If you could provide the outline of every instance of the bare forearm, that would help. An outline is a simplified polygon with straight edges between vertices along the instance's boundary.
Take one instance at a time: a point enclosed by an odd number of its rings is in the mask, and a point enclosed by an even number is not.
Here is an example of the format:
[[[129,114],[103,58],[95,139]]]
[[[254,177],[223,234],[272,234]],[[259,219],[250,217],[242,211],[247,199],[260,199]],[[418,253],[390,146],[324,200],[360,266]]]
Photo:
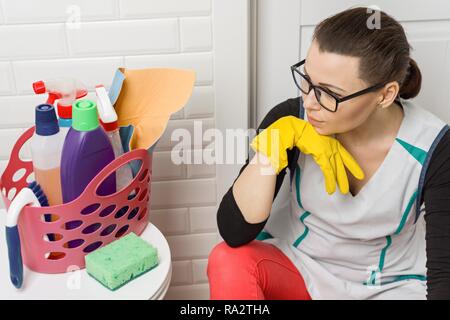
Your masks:
[[[259,223],[267,219],[270,213],[274,196],[276,181],[276,174],[268,160],[264,155],[257,153],[252,159],[236,181],[233,186],[233,195],[237,204],[245,219],[249,223]]]

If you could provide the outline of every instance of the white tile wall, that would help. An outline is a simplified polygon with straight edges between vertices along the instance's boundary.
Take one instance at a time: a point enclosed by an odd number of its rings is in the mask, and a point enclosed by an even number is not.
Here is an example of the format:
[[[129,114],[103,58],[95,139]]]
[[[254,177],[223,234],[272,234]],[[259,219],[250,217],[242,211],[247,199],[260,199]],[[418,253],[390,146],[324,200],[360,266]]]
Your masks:
[[[95,85],[102,83],[108,88],[116,69],[122,66],[129,68],[170,67],[196,70],[196,85],[191,99],[184,109],[172,115],[165,132],[159,141],[154,154],[150,220],[159,228],[168,239],[173,257],[173,276],[167,299],[209,299],[209,292],[205,270],[208,255],[213,246],[220,240],[216,227],[216,171],[214,165],[176,165],[171,162],[170,150],[176,143],[169,140],[174,129],[184,128],[193,134],[196,122],[201,124],[204,130],[214,128],[216,121],[213,65],[214,55],[212,25],[211,0],[57,0],[0,0],[0,142],[0,174],[5,169],[12,146],[20,134],[34,122],[34,106],[45,101],[46,97],[33,95],[31,86],[34,81],[59,77],[74,77],[85,83],[92,92]],[[197,149],[204,149],[207,145],[200,137],[190,144]],[[29,149],[27,145],[22,152],[22,158],[30,158]]]
[[[8,115],[5,117],[0,117],[0,128],[13,128],[22,127],[24,128],[32,126],[34,123],[34,109],[29,106],[37,105],[42,102],[42,97],[37,95],[20,95],[16,96],[0,96],[0,111],[3,115],[3,112]]]
[[[192,263],[193,272],[194,276],[193,281],[195,283],[204,283],[208,282],[207,273],[207,259],[201,259],[199,260],[193,260]]]
[[[169,236],[168,239],[174,261],[180,260],[193,259],[197,258],[199,259],[207,257],[212,247],[213,247],[219,242],[220,236],[216,233],[207,233],[203,234],[195,234],[175,236]]]
[[[155,224],[162,233],[167,236],[172,235],[189,234],[189,225],[188,208],[178,208],[176,209],[171,209],[151,210],[150,214],[151,216],[149,217],[153,224]]]
[[[186,165],[186,170],[187,178],[191,179],[194,178],[204,178],[211,177],[215,175],[215,168],[216,168],[214,164],[197,164],[194,163]],[[191,159],[195,160],[197,158],[196,154],[204,153],[205,154],[213,154],[213,149],[208,146],[203,149],[196,149],[189,151],[185,153],[187,158],[187,159]]]
[[[187,1],[179,0],[167,0],[163,1],[155,0],[148,0],[144,1],[140,0],[120,0],[120,9],[121,17],[126,18],[164,17],[173,16],[210,15],[211,9],[211,0],[191,0]]]
[[[6,17],[6,23],[23,24],[29,24],[51,22],[65,22],[74,21],[79,12],[82,21],[91,20],[109,20],[118,18],[118,11],[117,0],[97,0],[93,1],[83,0],[60,0],[56,1],[52,0],[2,0],[2,4]]]
[[[187,104],[184,109],[186,118],[191,118],[214,117],[214,90],[212,86],[202,86],[200,87],[195,87],[192,94],[191,98]]]
[[[197,131],[200,132],[200,130],[205,131],[209,129],[214,128],[214,119],[208,118],[209,119],[204,119],[174,120],[169,122],[167,126],[165,131],[158,141],[154,151],[168,151],[178,144],[184,140],[177,140],[178,138],[174,137],[174,140],[171,139],[173,131],[177,129],[186,129],[190,134],[191,139],[191,143],[193,147],[200,148],[208,145],[212,142],[207,141],[203,141],[201,133],[196,135],[195,134],[195,128],[198,128]]]
[[[0,139],[1,143],[0,154],[0,159],[5,160],[7,160],[14,145],[16,140],[20,137],[24,130],[19,128],[15,128],[11,129],[4,129],[0,130]]]
[[[34,57],[57,58],[66,56],[65,32],[63,24],[39,24],[37,25],[4,25],[0,30],[0,43],[3,43],[0,47],[0,59],[7,59],[12,57],[16,58],[30,58]]]
[[[151,203],[151,209],[169,208],[186,207],[204,205],[214,205],[216,202],[216,189],[215,179],[188,179],[184,180],[162,181],[152,182]]]
[[[0,8],[0,24],[3,24],[4,22],[3,11],[1,7]]]
[[[186,261],[174,261],[172,264],[172,279],[171,283],[174,285],[189,285],[193,283],[192,261],[188,260]]]
[[[18,94],[33,94],[31,83],[37,80],[70,76],[81,80],[89,89],[94,90],[96,84],[102,83],[108,88],[117,67],[123,66],[123,57],[108,57],[104,58],[93,58],[71,59],[39,60],[16,61],[12,62]],[[42,101],[46,101],[43,97]]]
[[[211,26],[211,19],[208,17],[192,17],[188,18],[184,18],[180,19],[180,28],[182,32],[181,39],[182,51],[190,51],[207,50],[211,50],[212,43]]]
[[[132,56],[125,56],[125,63],[126,67],[130,68],[159,67],[163,66],[177,68],[192,69],[196,71],[196,85],[211,85],[213,80],[213,54],[209,52],[204,53],[188,53],[184,54],[162,55]]]
[[[122,54],[170,53],[177,52],[179,44],[178,24],[176,19],[159,19],[156,20],[116,21],[82,23],[81,28],[67,29],[67,34],[70,54],[74,56],[104,56]]]
[[[173,163],[171,160],[171,154],[170,150],[165,152],[156,152],[154,153],[152,166],[153,170],[152,180],[155,181],[170,180],[181,179],[185,177],[185,165],[183,164],[178,165]]]
[[[172,300],[183,300],[187,298],[194,300],[205,300],[209,299],[209,284],[194,284],[196,285],[174,286],[170,287],[166,295],[165,299]]]
[[[0,160],[0,172],[2,172],[6,169],[8,161],[6,160]],[[2,202],[2,206],[3,208],[3,204]]]
[[[14,87],[12,71],[11,64],[10,62],[0,62],[0,95],[7,94],[13,94],[14,92]]]
[[[195,208],[193,207],[189,209],[190,227],[191,232],[194,233],[213,232],[217,229],[216,214],[215,216],[216,208],[214,207],[197,207]]]

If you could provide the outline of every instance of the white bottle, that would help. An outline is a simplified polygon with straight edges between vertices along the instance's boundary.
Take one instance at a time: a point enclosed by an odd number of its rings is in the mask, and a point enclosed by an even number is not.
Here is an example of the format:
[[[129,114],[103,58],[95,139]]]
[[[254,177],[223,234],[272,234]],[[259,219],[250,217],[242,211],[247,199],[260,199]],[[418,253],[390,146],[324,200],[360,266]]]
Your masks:
[[[61,155],[64,142],[64,136],[59,128],[55,110],[53,106],[49,104],[42,104],[37,106],[35,111],[36,121],[36,126],[35,133],[31,140],[31,153],[36,182],[40,185],[48,200],[50,206],[62,204],[62,198],[60,174]]]
[[[97,106],[101,123],[105,131],[111,142],[114,152],[116,158],[122,155],[124,152],[120,137],[118,123],[118,118],[107,93],[103,85],[96,86]],[[121,190],[129,184],[133,178],[131,168],[129,165],[125,165],[116,170],[116,183],[117,191]]]

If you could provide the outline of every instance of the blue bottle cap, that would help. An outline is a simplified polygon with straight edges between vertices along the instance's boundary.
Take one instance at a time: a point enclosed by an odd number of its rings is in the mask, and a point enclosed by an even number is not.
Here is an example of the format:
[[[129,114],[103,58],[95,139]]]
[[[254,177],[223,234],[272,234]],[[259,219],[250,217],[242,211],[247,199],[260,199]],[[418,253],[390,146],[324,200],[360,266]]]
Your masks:
[[[55,110],[53,105],[47,104],[42,104],[37,106],[35,111],[36,135],[47,136],[53,135],[59,132],[59,128]]]
[[[72,125],[72,118],[61,118],[61,116],[58,120],[59,127],[62,128],[70,128]]]

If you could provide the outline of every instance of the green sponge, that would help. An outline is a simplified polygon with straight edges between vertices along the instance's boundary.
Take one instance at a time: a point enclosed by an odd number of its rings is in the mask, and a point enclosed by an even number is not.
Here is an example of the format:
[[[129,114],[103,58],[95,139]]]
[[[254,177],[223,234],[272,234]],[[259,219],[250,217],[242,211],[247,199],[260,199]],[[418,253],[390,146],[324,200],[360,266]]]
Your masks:
[[[157,250],[151,245],[132,232],[124,237],[109,244],[85,256],[86,268],[88,274],[97,280],[106,287],[111,290],[115,290],[132,280],[152,269],[158,264],[158,259]]]

